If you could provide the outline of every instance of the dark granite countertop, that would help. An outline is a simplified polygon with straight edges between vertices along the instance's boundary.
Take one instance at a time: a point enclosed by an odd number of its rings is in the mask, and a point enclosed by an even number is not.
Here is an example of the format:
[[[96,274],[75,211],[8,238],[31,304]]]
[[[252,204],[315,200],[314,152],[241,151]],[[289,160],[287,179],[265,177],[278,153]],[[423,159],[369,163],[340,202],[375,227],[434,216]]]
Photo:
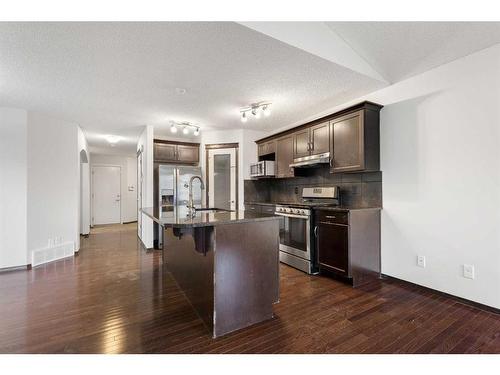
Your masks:
[[[380,210],[383,208],[379,207],[365,207],[345,206],[321,206],[317,207],[312,208],[317,209],[335,211],[339,211],[360,210]],[[245,201],[244,204],[259,205],[271,206],[278,205],[292,205],[296,202],[275,202],[277,203],[269,202],[261,202]]]
[[[153,214],[154,210],[150,207],[142,209],[142,212],[159,224],[165,227],[187,228],[190,227],[214,226],[216,225],[238,223],[273,220],[281,220],[280,216],[271,215],[239,210],[228,212],[211,212],[197,211],[195,215],[192,217],[188,215],[188,209],[183,206],[174,208],[174,211],[166,212],[161,213],[159,216]]]

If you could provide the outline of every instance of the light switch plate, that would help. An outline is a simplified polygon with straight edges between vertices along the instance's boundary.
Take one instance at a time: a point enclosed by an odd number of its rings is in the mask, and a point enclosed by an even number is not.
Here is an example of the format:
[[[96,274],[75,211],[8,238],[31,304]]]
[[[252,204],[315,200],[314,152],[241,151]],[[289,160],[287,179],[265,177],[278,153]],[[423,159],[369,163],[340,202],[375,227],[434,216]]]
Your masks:
[[[464,264],[463,267],[463,276],[464,278],[473,279],[475,278],[475,273],[474,266],[472,265]]]
[[[426,266],[426,260],[425,256],[421,255],[418,255],[417,258],[417,265],[420,267],[425,268]]]

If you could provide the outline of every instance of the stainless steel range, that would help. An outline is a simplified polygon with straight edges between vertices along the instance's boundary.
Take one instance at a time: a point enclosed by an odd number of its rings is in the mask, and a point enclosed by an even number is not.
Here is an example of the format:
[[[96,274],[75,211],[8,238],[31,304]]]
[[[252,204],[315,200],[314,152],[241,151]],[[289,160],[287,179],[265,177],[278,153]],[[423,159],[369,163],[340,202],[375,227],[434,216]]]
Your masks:
[[[280,261],[310,274],[317,273],[317,263],[313,232],[312,217],[312,212],[315,207],[333,206],[338,205],[338,187],[321,187],[303,188],[302,193],[302,201],[293,203],[278,203],[274,214],[285,217],[280,226]]]

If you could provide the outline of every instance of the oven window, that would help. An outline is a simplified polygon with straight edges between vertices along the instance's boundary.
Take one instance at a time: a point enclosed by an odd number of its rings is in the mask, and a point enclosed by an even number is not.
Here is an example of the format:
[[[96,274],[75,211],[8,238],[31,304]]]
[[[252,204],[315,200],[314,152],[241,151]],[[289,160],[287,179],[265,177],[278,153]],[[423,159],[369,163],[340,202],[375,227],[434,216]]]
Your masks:
[[[307,242],[306,238],[307,226],[307,220],[303,218],[284,217],[284,220],[280,220],[280,243],[284,245],[288,246],[301,251],[307,252]]]

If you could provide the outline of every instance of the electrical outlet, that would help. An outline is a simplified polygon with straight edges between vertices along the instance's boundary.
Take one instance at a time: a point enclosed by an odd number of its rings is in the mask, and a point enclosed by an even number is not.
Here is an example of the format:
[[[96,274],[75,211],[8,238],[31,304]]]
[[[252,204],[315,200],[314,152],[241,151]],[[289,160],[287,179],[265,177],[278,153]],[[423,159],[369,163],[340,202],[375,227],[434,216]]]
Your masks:
[[[474,266],[472,265],[463,264],[463,276],[464,278],[473,279],[475,278]]]
[[[425,268],[426,266],[426,260],[425,256],[421,255],[418,255],[417,258],[417,265],[420,267]]]

